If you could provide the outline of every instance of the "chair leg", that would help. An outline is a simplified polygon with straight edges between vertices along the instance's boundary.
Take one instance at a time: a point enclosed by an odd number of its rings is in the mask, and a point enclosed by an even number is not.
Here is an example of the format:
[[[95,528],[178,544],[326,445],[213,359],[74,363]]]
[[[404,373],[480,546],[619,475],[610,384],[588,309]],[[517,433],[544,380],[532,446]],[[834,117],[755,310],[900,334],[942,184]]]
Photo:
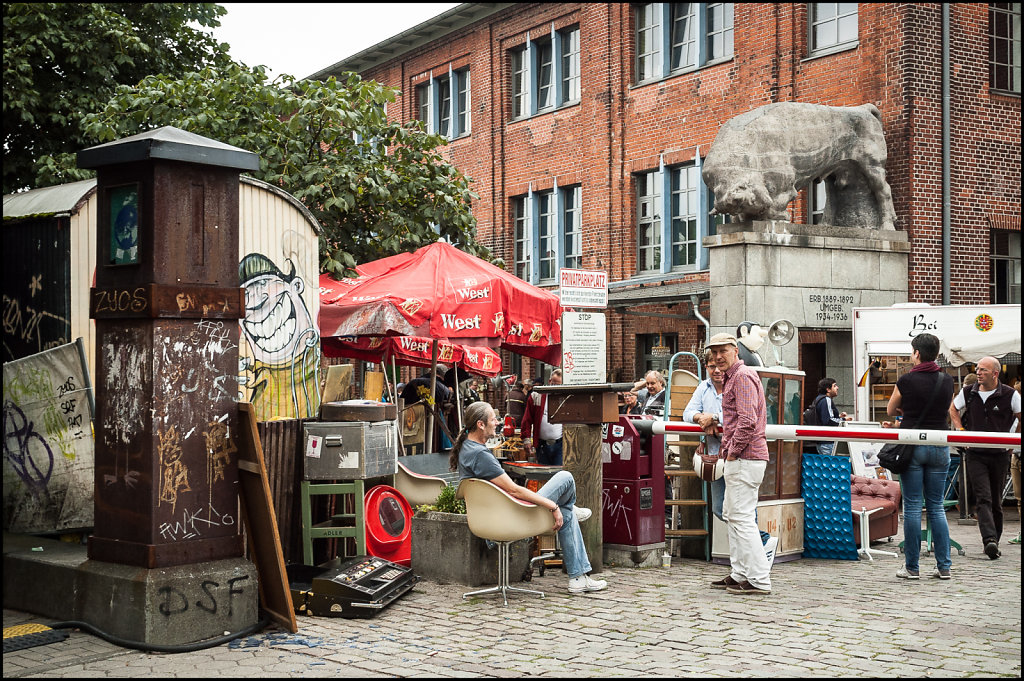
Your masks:
[[[862,509],[861,511],[854,510],[853,512],[858,515],[860,523],[859,525],[860,531],[861,546],[858,550],[858,558],[862,555],[866,555],[869,560],[873,562],[873,553],[884,555],[898,556],[893,552],[879,550],[870,548],[869,516],[873,513],[881,509],[876,508],[871,510]]]
[[[540,591],[510,586],[510,550],[511,542],[498,542],[498,585],[496,586],[463,594],[463,600],[469,597],[501,593],[504,605],[508,606],[508,592],[514,592],[538,595],[543,599],[545,594]]]

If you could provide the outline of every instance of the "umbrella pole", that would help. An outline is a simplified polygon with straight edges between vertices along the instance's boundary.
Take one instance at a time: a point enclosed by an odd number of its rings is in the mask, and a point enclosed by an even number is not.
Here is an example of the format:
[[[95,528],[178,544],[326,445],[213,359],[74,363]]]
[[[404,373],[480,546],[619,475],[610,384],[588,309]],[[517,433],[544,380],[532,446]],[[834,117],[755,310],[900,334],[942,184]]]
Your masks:
[[[430,399],[434,401],[436,393],[437,365],[437,341],[435,338],[432,343],[432,347],[430,393]],[[425,437],[425,452],[434,452],[434,409],[430,409],[428,414],[427,423],[427,429]],[[434,402],[435,409],[437,407],[436,400]]]

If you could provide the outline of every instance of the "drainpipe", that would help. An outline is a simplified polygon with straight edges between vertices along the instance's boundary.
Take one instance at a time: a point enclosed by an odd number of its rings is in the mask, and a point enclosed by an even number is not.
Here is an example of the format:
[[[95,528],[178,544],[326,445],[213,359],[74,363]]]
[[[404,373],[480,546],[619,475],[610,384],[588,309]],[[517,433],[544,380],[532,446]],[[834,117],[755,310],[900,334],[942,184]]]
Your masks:
[[[690,294],[690,299],[694,316],[705,326],[705,348],[710,337],[710,322],[699,313],[699,300],[697,294]]]
[[[941,115],[942,137],[941,144],[942,184],[941,188],[942,198],[942,305],[950,305],[951,218],[950,173],[950,75],[949,4],[941,3],[941,92],[942,108]]]

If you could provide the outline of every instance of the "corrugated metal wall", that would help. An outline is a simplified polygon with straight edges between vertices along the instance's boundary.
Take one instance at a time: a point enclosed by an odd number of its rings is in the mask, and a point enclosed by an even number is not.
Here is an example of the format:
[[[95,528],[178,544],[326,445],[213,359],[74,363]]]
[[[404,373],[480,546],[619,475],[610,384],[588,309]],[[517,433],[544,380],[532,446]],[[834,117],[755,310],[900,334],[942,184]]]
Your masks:
[[[89,317],[89,291],[93,284],[96,265],[96,230],[98,199],[97,191],[92,191],[83,205],[70,216],[71,230],[70,272],[71,322],[72,339],[82,337],[85,343],[85,349],[91,375],[95,375],[95,324]]]
[[[240,184],[240,281],[247,289],[246,320],[242,321],[244,342],[240,343],[241,361],[246,368],[242,373],[241,398],[253,403],[259,421],[282,418],[303,418],[318,415],[320,389],[320,342],[317,322],[319,310],[319,252],[318,235],[304,214],[286,199],[266,188],[244,182]]]
[[[40,219],[3,227],[4,266],[2,295],[4,335],[3,361],[9,361],[29,356],[72,341],[69,257],[71,245],[69,221],[66,217]],[[15,258],[8,254],[19,254]]]

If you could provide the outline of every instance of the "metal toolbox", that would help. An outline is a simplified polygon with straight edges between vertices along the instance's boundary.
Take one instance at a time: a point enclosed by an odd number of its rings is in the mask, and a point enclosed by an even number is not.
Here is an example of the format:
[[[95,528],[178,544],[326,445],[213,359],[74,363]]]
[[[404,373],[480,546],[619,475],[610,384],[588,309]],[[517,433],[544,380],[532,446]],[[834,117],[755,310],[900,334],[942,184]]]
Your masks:
[[[303,477],[307,480],[355,480],[396,474],[397,466],[397,440],[396,421],[365,422],[361,421],[339,422],[308,422],[304,424],[303,465]]]

